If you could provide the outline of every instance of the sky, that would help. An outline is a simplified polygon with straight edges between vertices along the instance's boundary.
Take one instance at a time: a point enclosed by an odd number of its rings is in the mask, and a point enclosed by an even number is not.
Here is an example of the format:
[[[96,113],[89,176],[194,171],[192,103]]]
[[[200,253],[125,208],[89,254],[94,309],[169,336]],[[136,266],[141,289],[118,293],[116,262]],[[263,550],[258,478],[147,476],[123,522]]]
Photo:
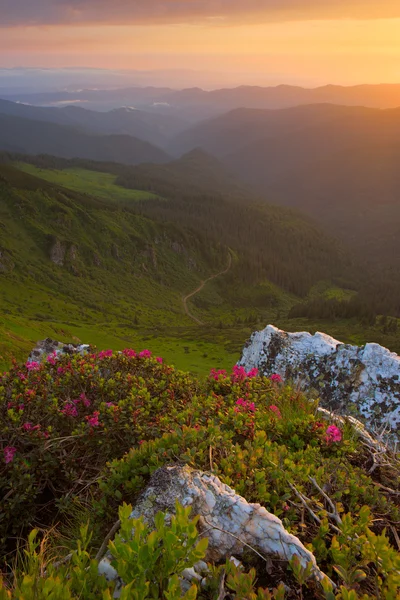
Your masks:
[[[0,0],[0,68],[29,67],[55,68],[74,67],[91,67],[109,69],[202,71],[210,74],[210,80],[217,81],[219,74],[224,82],[274,85],[280,83],[304,85],[310,87],[331,83],[350,85],[362,83],[400,83],[400,0]]]

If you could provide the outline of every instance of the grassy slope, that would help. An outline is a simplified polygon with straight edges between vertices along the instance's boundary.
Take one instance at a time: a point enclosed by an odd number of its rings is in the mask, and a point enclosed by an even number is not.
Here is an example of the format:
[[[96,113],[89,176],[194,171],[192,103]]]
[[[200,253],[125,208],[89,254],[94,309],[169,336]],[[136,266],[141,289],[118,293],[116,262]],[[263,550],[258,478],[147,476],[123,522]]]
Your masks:
[[[28,175],[23,176],[10,167],[2,167],[0,175],[13,185],[0,182],[0,225],[2,229],[1,249],[15,267],[1,274],[0,364],[4,367],[12,353],[22,358],[37,339],[49,335],[68,340],[77,338],[117,349],[130,345],[141,346],[146,344],[149,328],[153,336],[158,334],[156,327],[182,328],[190,326],[190,320],[184,316],[181,295],[197,286],[199,281],[219,266],[214,248],[205,249],[196,237],[173,226],[155,224],[147,219],[124,211],[112,210],[90,198],[68,192]],[[180,365],[190,369],[191,363],[200,364],[202,354],[219,354],[212,344],[198,346],[195,361],[183,346],[194,348],[194,342],[183,342],[167,336],[156,347],[174,362],[174,354],[183,355]],[[67,248],[64,267],[53,264],[48,256],[56,239]],[[185,254],[176,253],[172,247],[175,242],[185,248]],[[76,249],[74,259],[71,253],[72,246]]]
[[[78,168],[73,168],[62,170],[42,169],[26,163],[19,162],[15,166],[21,170],[74,191],[86,193],[101,198],[112,201],[126,201],[154,199],[158,197],[154,194],[140,190],[129,190],[114,184],[116,176],[106,173],[96,172]]]
[[[114,184],[114,175],[75,168],[66,170],[39,169],[27,164],[18,164],[27,175],[8,167],[1,167],[0,175],[12,182],[14,189],[0,184],[2,239],[2,247],[8,249],[16,266],[12,272],[1,274],[0,305],[0,370],[8,365],[12,354],[22,360],[37,340],[48,336],[69,341],[89,341],[100,348],[149,347],[180,368],[203,374],[213,367],[227,368],[237,360],[242,346],[253,330],[271,322],[287,330],[324,331],[348,343],[378,342],[400,353],[399,336],[385,334],[376,327],[366,327],[355,321],[312,321],[305,319],[287,319],[287,312],[299,299],[267,281],[251,286],[236,281],[227,275],[210,283],[190,302],[191,310],[208,325],[199,328],[183,314],[181,295],[195,288],[201,279],[218,270],[218,258],[212,254],[204,259],[201,245],[182,231],[123,211],[104,209],[111,203],[155,197],[152,193],[127,189]],[[57,237],[78,247],[78,258],[61,268],[49,261],[49,240]],[[310,296],[349,297],[353,292],[321,282],[310,290]],[[171,240],[181,241],[199,266],[195,271],[191,269],[183,256],[171,251]],[[111,256],[116,239],[120,259]],[[92,264],[94,253],[101,258],[101,267]],[[64,192],[58,184],[85,195]],[[97,201],[88,194],[105,199],[105,204]]]

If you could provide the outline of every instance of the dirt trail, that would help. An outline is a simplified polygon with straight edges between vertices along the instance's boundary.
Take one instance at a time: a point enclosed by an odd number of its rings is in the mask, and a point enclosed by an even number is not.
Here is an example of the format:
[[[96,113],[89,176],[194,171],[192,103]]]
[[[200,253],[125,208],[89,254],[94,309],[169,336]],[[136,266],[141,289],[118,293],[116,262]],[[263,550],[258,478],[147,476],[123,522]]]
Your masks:
[[[183,298],[183,304],[185,312],[189,318],[191,318],[196,324],[200,325],[204,325],[204,323],[198,319],[198,318],[191,314],[187,305],[187,301],[201,291],[208,282],[228,272],[232,265],[232,256],[229,251],[228,266],[224,270],[214,275],[203,281],[198,288]]]

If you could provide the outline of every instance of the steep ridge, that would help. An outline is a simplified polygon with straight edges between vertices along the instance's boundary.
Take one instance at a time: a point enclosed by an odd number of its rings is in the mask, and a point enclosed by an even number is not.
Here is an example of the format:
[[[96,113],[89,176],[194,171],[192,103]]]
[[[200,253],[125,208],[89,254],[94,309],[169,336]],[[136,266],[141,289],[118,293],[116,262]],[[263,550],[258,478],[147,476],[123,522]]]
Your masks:
[[[96,160],[111,161],[127,164],[137,164],[143,162],[150,162],[159,163],[168,161],[168,156],[164,151],[149,143],[128,135],[98,135],[85,132],[75,128],[42,121],[32,120],[0,113],[0,150],[15,151],[30,154],[50,154],[66,158],[78,157]]]

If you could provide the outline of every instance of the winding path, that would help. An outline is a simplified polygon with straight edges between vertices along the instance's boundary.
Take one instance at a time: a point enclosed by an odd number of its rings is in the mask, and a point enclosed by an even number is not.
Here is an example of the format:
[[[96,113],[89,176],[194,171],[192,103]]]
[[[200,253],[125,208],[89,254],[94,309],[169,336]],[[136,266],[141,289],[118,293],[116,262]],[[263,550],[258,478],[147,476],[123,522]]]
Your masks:
[[[222,271],[216,274],[201,282],[200,286],[186,296],[182,299],[185,312],[188,317],[193,320],[196,324],[200,325],[204,325],[204,323],[198,319],[198,318],[191,314],[187,305],[188,300],[193,297],[201,291],[207,283],[216,278],[228,272],[232,265],[232,256],[229,250],[228,266]]]

